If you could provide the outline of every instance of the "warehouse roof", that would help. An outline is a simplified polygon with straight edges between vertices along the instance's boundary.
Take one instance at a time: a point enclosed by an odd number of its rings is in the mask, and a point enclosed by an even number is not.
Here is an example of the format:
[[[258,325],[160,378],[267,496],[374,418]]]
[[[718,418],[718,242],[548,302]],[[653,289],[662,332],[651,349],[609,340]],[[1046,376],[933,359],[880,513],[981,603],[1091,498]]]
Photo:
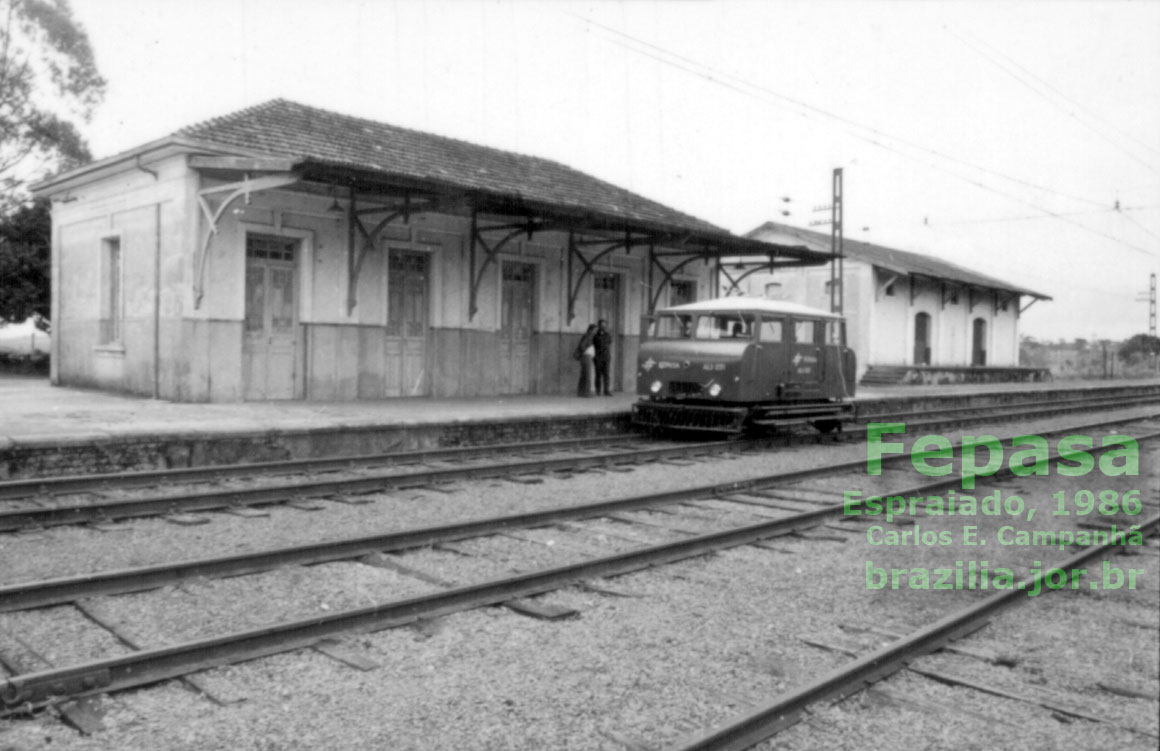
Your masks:
[[[848,259],[862,261],[895,273],[905,275],[914,275],[976,287],[1016,293],[1050,301],[1050,296],[991,277],[953,263],[922,254],[863,242],[843,239],[843,256]],[[831,253],[831,235],[773,222],[767,222],[745,235],[747,237],[773,243],[799,243],[819,252]]]

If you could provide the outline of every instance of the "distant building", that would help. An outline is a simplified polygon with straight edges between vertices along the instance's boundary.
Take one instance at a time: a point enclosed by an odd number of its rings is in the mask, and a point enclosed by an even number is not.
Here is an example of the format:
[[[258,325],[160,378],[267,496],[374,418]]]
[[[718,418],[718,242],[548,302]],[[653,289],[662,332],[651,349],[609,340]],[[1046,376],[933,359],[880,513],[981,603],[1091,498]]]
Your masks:
[[[575,393],[577,368],[572,352],[587,324],[606,318],[614,335],[612,375],[616,389],[634,390],[639,316],[659,304],[687,302],[712,295],[712,261],[728,254],[776,254],[782,264],[823,263],[823,255],[797,247],[780,248],[739,236],[553,161],[514,153],[277,100],[182,129],[175,134],[51,178],[33,189],[53,201],[53,383],[94,387],[184,401],[380,399],[388,397]]]
[[[1048,296],[930,256],[845,239],[843,309],[848,319],[849,342],[858,355],[859,377],[866,383],[1016,380],[1034,377],[1038,374],[1019,370],[1019,345],[1018,324],[1021,310],[1038,300],[1050,300]],[[831,270],[826,267],[791,268],[770,273],[752,273],[742,282],[740,291],[830,309]],[[830,235],[768,221],[746,236],[774,244],[793,245],[828,254],[832,248]],[[728,289],[728,263],[722,281]]]

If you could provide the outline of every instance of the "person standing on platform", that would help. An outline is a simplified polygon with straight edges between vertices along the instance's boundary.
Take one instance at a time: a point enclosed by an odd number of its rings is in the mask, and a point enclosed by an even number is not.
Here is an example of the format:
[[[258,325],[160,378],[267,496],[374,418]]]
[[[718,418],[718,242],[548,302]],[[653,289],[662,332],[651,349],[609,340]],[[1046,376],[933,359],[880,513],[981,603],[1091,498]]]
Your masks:
[[[590,397],[594,395],[593,391],[595,383],[595,367],[594,363],[596,352],[594,341],[597,330],[597,325],[590,324],[574,352],[574,359],[580,362],[581,368],[577,395],[581,397]]]
[[[596,393],[606,396],[612,396],[609,373],[611,361],[612,337],[607,328],[607,320],[601,319],[598,323],[594,338],[595,356],[594,361],[596,373]]]

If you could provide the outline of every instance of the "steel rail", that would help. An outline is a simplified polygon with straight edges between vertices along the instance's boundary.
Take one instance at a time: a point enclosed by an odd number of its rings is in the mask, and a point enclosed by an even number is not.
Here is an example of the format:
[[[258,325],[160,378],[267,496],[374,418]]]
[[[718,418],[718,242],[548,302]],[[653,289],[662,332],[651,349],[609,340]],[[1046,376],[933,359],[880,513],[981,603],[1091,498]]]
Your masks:
[[[306,497],[321,497],[337,494],[362,494],[466,480],[565,470],[580,470],[620,464],[646,462],[706,453],[737,451],[767,443],[763,438],[749,441],[717,441],[550,459],[539,459],[428,470],[266,485],[252,488],[242,488],[153,496],[102,503],[74,504],[0,511],[0,532],[35,526],[52,526],[234,507],[280,503]]]
[[[288,474],[300,472],[335,471],[379,464],[395,466],[418,463],[428,460],[454,461],[498,454],[576,449],[589,445],[603,446],[612,443],[646,440],[639,434],[629,434],[524,443],[514,443],[479,446],[439,448],[384,453],[191,467],[14,480],[0,481],[0,500],[74,491],[104,490],[148,486],[166,483],[184,483],[219,480],[239,476]]]
[[[661,492],[543,511],[486,518],[380,534],[210,558],[199,559],[0,586],[0,612],[9,612],[70,602],[86,597],[128,593],[156,588],[198,577],[217,578],[257,573],[286,565],[307,565],[354,558],[376,552],[390,552],[488,535],[510,529],[523,529],[694,500],[723,497],[820,476],[834,475],[862,468],[865,460],[858,460],[780,473],[727,483]],[[903,490],[877,493],[882,496],[920,494],[959,483],[962,478],[954,476]],[[899,463],[912,458],[909,454],[883,457],[883,463]],[[1160,438],[1159,432],[1139,437],[1138,442]],[[994,476],[1000,477],[1012,474],[1008,466]],[[935,452],[918,452],[920,456],[932,456]]]
[[[541,472],[595,468],[617,464],[640,463],[704,452],[742,450],[775,442],[778,438],[763,438],[741,441],[715,441],[582,457],[531,460],[501,464],[437,469],[424,472],[399,473],[224,490],[148,497],[111,502],[0,511],[0,533],[30,527],[76,524],[245,506],[283,503],[306,497],[323,497],[340,493],[361,494],[450,482],[458,480],[508,476]],[[1095,422],[1072,428],[1076,430],[1142,419],[1138,416]]]
[[[440,448],[384,453],[178,468],[56,477],[47,477],[0,481],[0,500],[25,498],[30,496],[139,487],[165,483],[213,481],[239,476],[290,474],[300,472],[337,471],[379,464],[402,465],[430,460],[454,461],[497,454],[555,450],[647,439],[639,433],[532,443],[516,443],[481,446]],[[1006,405],[989,405],[982,407],[960,407],[909,412],[889,412],[860,417],[858,422],[895,420],[915,415],[935,415],[985,410],[990,406],[1015,407],[1039,404],[1067,404],[1087,402],[1087,398],[1051,402],[1028,400]],[[1133,400],[1147,402],[1151,397],[1141,395]],[[1119,397],[1097,397],[1105,401],[1112,401]]]
[[[1109,405],[1120,408],[1160,402],[1160,392],[1152,394],[1133,396],[1104,396],[1091,398],[1050,401],[1038,400],[999,405],[984,405],[896,412],[887,412],[865,415],[858,414],[857,423],[892,421],[913,417],[930,417],[926,422],[943,424],[946,416],[958,413],[981,412],[983,418],[1001,418],[1045,415],[1084,411]],[[962,420],[974,419],[975,415],[962,413]]]
[[[930,653],[977,629],[982,621],[1013,605],[1012,601],[1022,596],[1027,600],[1026,590],[1048,592],[1051,588],[1033,589],[1055,571],[1068,571],[1089,560],[1125,544],[1127,532],[1116,532],[1108,543],[1090,547],[1034,576],[1027,577],[1012,588],[1000,591],[967,608],[949,615],[905,637],[863,656],[846,666],[832,671],[813,682],[782,697],[777,701],[716,727],[693,741],[670,747],[668,751],[742,751],[770,738],[782,729],[795,723],[798,717],[808,706],[824,700],[844,698],[899,670],[916,657]],[[1140,527],[1141,535],[1153,534],[1160,526],[1160,514],[1145,521]]]
[[[75,697],[93,693],[115,691],[183,675],[198,670],[310,646],[324,638],[345,633],[398,627],[411,622],[544,593],[584,579],[618,575],[784,534],[809,525],[833,513],[832,506],[754,525],[703,535],[669,543],[488,582],[272,626],[94,661],[89,663],[9,677],[0,682],[0,703],[17,711],[24,704],[42,702],[52,697]]]
[[[210,667],[240,662],[276,653],[307,647],[326,637],[344,633],[397,627],[418,620],[539,594],[588,578],[612,576],[672,562],[805,529],[832,515],[845,511],[844,502],[773,520],[582,562],[489,582],[327,615],[71,666],[15,676],[0,682],[0,702],[9,708],[0,712],[1,717],[39,705],[94,693],[121,690],[174,677]],[[726,731],[714,731],[709,737],[715,744],[719,738],[752,737],[753,717],[746,717],[740,737],[733,723]],[[925,489],[956,484],[953,478],[920,486]],[[1159,516],[1145,523],[1150,530],[1160,520]],[[940,636],[959,634],[961,630],[939,631]]]
[[[178,562],[0,586],[0,613],[66,603],[87,597],[127,593],[157,588],[198,577],[221,578],[262,572],[286,565],[306,565],[350,559],[376,552],[391,552],[488,535],[511,529],[524,529],[706,498],[725,498],[729,495],[863,468],[864,459],[778,473],[747,480],[655,493],[549,510],[470,520],[454,524],[425,527],[390,533],[279,548],[220,557],[187,560]],[[962,478],[953,476],[897,491],[882,491],[876,495],[917,495],[959,483]],[[883,462],[900,462],[912,458],[908,454],[884,457]],[[1158,432],[1137,438],[1140,442],[1160,438]],[[1008,466],[994,476],[1000,477],[1012,474]],[[835,504],[831,510],[841,509],[842,504]]]

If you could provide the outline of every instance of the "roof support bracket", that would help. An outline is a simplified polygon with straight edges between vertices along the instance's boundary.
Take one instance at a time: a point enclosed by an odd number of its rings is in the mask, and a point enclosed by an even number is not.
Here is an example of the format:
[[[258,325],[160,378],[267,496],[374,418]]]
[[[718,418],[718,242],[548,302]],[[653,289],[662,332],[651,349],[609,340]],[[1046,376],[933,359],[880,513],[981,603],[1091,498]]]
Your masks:
[[[656,259],[654,246],[650,246],[649,255],[649,277],[650,289],[648,311],[649,315],[654,312],[662,292],[666,286],[671,285],[674,275],[687,265],[699,259],[699,256],[691,256],[669,268],[660,263]],[[654,266],[662,274],[663,279],[653,287],[653,270]]]
[[[481,227],[478,221],[478,211],[474,203],[472,207],[469,247],[469,268],[470,278],[469,301],[469,321],[473,319],[478,310],[478,291],[488,266],[495,262],[501,250],[512,240],[524,235],[530,240],[535,233],[555,229],[556,225],[549,222],[537,222],[532,217],[516,225],[501,225]],[[490,245],[483,235],[486,231],[507,230],[507,234]],[[477,266],[477,246],[483,250],[483,261]]]
[[[632,240],[626,232],[626,239],[622,241],[577,241],[573,232],[569,232],[568,247],[567,280],[569,292],[567,311],[567,321],[570,325],[575,317],[575,304],[582,284],[585,277],[592,273],[596,264],[603,258],[611,254],[616,250],[623,247],[631,247]],[[592,244],[605,245],[605,247],[590,258],[586,257],[579,249],[580,244]],[[579,276],[574,279],[574,258],[579,260],[582,266]]]
[[[875,301],[877,302],[881,296],[885,295],[887,290],[898,280],[898,274],[893,274],[879,285],[875,289]]]
[[[1032,297],[1028,303],[1021,307],[1017,307],[1020,315],[1024,312],[1036,302],[1040,299],[1036,297]]]
[[[206,231],[194,260],[194,279],[193,286],[194,308],[198,309],[204,294],[204,285],[205,271],[212,239],[216,236],[222,216],[234,201],[243,196],[246,204],[250,203],[252,193],[279,188],[299,182],[301,177],[294,173],[288,173],[265,176],[253,179],[247,173],[241,181],[202,189],[198,191],[197,199],[207,223]],[[210,203],[210,196],[216,193],[228,193],[216,208]]]
[[[764,271],[775,272],[775,265],[776,254],[770,254],[768,261],[759,263],[747,264],[742,261],[738,261],[733,270],[743,272],[735,277],[725,264],[718,264],[719,272],[729,281],[729,285],[723,296],[730,296],[734,294],[741,295],[740,283],[753,274]]]
[[[347,313],[349,318],[357,304],[357,285],[365,259],[370,251],[374,250],[378,243],[381,233],[397,219],[402,218],[403,224],[408,225],[411,213],[425,211],[431,208],[431,204],[423,204],[417,209],[412,206],[410,192],[405,195],[402,207],[390,212],[369,231],[361,219],[364,215],[381,213],[390,209],[383,208],[356,210],[354,206],[354,194],[352,189],[350,198],[351,206],[348,217],[352,227],[362,239],[361,246],[356,254],[353,248],[355,240],[353,231],[349,237],[348,257],[351,261],[348,284]]]

